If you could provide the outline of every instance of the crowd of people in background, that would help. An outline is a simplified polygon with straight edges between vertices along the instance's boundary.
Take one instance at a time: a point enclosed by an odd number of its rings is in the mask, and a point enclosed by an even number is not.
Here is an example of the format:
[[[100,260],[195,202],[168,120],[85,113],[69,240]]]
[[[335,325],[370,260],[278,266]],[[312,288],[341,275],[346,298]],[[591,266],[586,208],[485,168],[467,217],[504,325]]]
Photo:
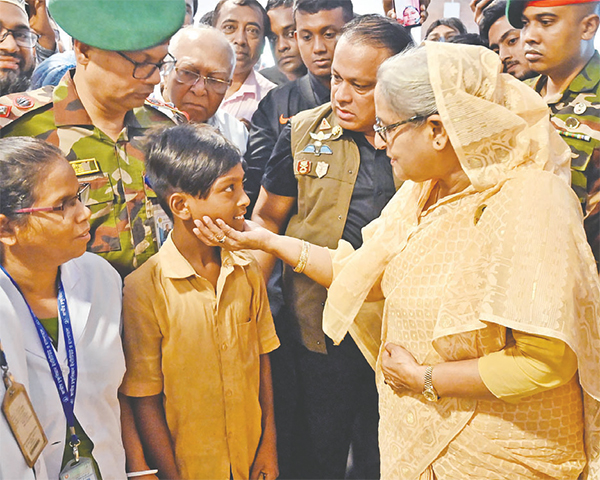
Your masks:
[[[600,56],[593,45],[600,23],[599,0],[472,0],[470,6],[479,31],[470,33],[459,18],[435,18],[417,41],[390,0],[382,0],[383,14],[356,15],[351,0],[220,0],[213,10],[200,17],[198,0],[0,0],[0,364],[4,384],[0,422],[0,479],[344,479],[444,480],[460,478],[600,479]],[[268,45],[275,65],[261,69],[261,56]],[[429,0],[420,0],[420,25],[428,18]]]

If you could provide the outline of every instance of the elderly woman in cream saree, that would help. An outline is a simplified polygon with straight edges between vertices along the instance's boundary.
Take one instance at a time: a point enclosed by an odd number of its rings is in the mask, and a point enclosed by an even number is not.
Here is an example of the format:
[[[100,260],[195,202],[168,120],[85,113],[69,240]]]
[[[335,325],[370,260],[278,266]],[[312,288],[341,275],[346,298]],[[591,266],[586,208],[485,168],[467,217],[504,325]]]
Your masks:
[[[423,46],[388,60],[379,71],[375,96],[379,144],[386,147],[396,174],[405,182],[378,219],[363,230],[364,244],[357,252],[342,240],[335,252],[250,225],[238,233],[219,221],[197,222],[197,234],[208,243],[234,248],[256,248],[272,253],[330,289],[324,315],[324,331],[337,343],[349,332],[376,369],[380,403],[380,442],[382,479],[554,479],[600,478],[600,319],[600,286],[591,251],[586,242],[579,203],[568,185],[569,150],[551,126],[546,105],[534,91],[502,72],[498,56],[480,47],[427,42]]]

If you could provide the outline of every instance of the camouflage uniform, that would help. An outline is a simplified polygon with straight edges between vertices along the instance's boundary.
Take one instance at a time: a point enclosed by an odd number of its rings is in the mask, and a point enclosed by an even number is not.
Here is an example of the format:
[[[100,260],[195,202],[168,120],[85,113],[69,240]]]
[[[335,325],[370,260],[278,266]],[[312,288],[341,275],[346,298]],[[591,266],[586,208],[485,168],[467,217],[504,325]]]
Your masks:
[[[59,147],[73,166],[80,182],[90,183],[91,193],[88,205],[92,212],[91,223],[91,239],[87,249],[104,257],[124,276],[139,266],[157,251],[153,214],[152,201],[156,196],[144,183],[144,167],[140,141],[147,128],[160,124],[173,124],[175,119],[153,106],[147,105],[127,113],[124,120],[125,126],[116,143],[93,125],[77,94],[70,71],[56,88],[47,87],[24,94],[13,94],[0,98],[0,136],[30,136],[43,139]]]
[[[588,240],[600,269],[600,56],[597,50],[586,66],[559,97],[549,100],[548,104],[551,110],[551,120],[572,150],[572,187],[581,201],[585,216],[584,224]],[[532,80],[532,84],[537,92],[542,92],[548,77],[541,76]]]

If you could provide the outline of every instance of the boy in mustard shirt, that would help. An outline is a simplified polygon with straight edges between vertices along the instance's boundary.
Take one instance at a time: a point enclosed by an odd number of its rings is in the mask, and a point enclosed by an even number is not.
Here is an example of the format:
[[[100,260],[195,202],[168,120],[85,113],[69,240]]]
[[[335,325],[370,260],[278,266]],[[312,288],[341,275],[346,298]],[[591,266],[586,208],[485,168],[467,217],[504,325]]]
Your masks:
[[[239,151],[211,126],[186,124],[157,130],[149,135],[145,154],[148,181],[158,196],[161,206],[173,221],[173,230],[158,253],[124,280],[124,345],[127,369],[121,390],[130,399],[148,465],[159,470],[158,477],[173,479],[275,479],[278,474],[269,353],[280,345],[273,324],[261,271],[251,254],[206,246],[193,234],[194,220],[206,216],[223,219],[235,228],[242,229],[249,200],[243,188],[244,171]]]

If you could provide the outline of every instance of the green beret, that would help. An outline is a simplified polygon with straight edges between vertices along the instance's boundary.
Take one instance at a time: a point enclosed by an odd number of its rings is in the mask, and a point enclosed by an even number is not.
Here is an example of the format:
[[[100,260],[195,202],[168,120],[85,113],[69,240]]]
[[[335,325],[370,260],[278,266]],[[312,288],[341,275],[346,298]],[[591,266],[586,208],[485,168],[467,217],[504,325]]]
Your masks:
[[[529,0],[507,0],[506,16],[510,24],[515,28],[521,29],[523,27],[522,18],[522,14]]]
[[[132,51],[146,49],[167,41],[183,24],[186,9],[185,0],[48,0],[48,10],[59,26],[73,38],[81,42],[100,49],[114,51]]]

